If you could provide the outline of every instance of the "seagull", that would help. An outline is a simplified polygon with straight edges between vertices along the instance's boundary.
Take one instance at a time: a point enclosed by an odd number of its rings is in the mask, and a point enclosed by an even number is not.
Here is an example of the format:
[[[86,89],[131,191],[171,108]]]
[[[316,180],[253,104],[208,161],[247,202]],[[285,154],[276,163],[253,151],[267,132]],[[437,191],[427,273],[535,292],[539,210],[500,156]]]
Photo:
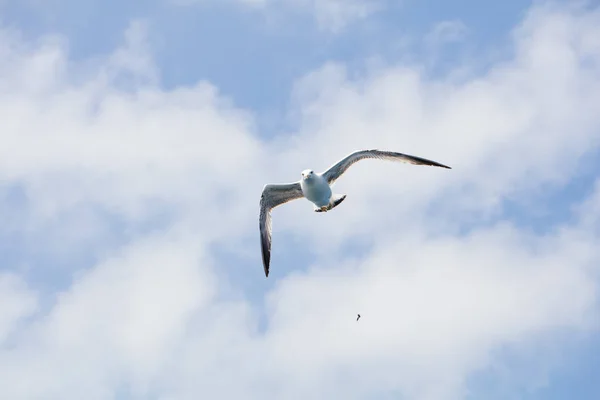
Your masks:
[[[364,159],[379,159],[403,162],[418,165],[434,166],[451,169],[451,167],[426,159],[401,153],[374,149],[356,151],[350,154],[324,172],[319,174],[310,169],[306,169],[301,172],[302,180],[293,183],[281,184],[268,184],[264,186],[260,201],[259,229],[260,231],[262,258],[265,275],[268,278],[270,267],[271,245],[271,211],[276,207],[283,204],[303,197],[313,203],[315,212],[328,212],[343,202],[346,196],[332,193],[331,185],[353,164]]]
[[[357,318],[356,320],[357,322],[360,318],[360,314],[357,314]]]

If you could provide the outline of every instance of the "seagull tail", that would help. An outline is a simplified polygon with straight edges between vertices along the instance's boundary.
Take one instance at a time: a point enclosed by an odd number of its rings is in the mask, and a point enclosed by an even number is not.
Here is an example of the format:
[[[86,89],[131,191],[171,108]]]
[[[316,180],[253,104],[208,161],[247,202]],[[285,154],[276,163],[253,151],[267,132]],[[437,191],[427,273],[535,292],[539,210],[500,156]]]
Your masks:
[[[343,202],[346,197],[346,194],[341,195],[337,194],[334,194],[330,203],[330,209],[332,209],[334,208]]]
[[[315,212],[323,212],[330,211],[341,203],[342,203],[346,196],[345,194],[343,195],[334,194],[331,198],[331,199],[327,207],[321,208],[315,206],[314,209]]]

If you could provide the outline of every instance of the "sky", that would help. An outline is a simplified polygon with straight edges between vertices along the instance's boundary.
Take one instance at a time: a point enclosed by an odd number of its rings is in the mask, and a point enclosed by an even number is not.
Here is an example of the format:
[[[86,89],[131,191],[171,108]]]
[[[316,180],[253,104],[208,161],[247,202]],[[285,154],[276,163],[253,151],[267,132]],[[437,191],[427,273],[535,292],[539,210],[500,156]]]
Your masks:
[[[600,245],[600,4],[590,1],[483,2],[472,0],[151,0],[144,2],[81,0],[0,0],[0,239],[0,398],[15,399],[328,399],[462,400],[600,398]],[[273,245],[269,278],[262,271],[258,225],[259,200],[264,184],[294,182],[307,167],[320,173],[352,151],[373,148],[403,152],[452,166],[451,170],[374,160],[355,163],[333,188],[348,198],[331,212],[317,214],[304,198],[273,210]]]

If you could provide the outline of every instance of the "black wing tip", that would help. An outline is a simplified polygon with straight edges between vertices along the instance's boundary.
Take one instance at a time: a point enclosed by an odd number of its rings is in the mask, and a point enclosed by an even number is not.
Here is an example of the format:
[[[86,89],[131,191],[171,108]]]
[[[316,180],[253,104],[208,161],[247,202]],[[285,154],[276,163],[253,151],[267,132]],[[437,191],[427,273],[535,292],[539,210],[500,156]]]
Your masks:
[[[419,160],[423,163],[430,166],[434,166],[443,168],[448,169],[453,169],[449,166],[445,165],[438,162],[421,158],[415,157],[413,156],[414,158]]]
[[[263,266],[264,272],[266,277],[268,277],[270,269],[270,255],[266,254],[263,253]]]
[[[418,161],[422,164],[431,166],[435,166],[444,168],[448,169],[452,169],[452,168],[448,166],[435,161],[434,161],[420,157],[398,152],[381,150],[377,149],[368,150],[368,151],[384,153],[390,153],[395,155],[398,156],[408,157]]]
[[[270,249],[268,249],[268,247],[265,242],[261,242],[262,257],[263,267],[265,274],[266,277],[268,277],[270,268]]]
[[[422,163],[425,165],[439,167],[447,169],[452,169],[451,167],[434,161],[428,160],[424,160],[428,162]]]
[[[265,277],[267,277],[268,278],[270,270],[270,257],[267,256],[266,258],[263,258],[263,267],[265,275]]]

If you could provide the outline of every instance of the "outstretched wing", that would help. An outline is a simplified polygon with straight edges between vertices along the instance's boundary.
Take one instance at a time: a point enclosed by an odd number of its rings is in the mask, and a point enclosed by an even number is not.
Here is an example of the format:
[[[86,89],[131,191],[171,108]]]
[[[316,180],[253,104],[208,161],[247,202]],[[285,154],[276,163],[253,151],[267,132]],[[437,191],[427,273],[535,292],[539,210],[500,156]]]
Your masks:
[[[259,225],[261,241],[262,260],[265,274],[268,278],[270,261],[271,245],[271,233],[272,229],[271,222],[271,210],[276,207],[287,202],[303,197],[302,189],[299,182],[288,184],[267,184],[263,189],[260,201],[260,208]]]
[[[321,175],[331,184],[336,180],[353,164],[363,159],[371,158],[374,159],[380,159],[403,162],[418,165],[424,165],[435,166],[450,169],[448,166],[426,159],[401,153],[395,152],[375,150],[367,150],[357,151],[349,155],[331,167]]]

